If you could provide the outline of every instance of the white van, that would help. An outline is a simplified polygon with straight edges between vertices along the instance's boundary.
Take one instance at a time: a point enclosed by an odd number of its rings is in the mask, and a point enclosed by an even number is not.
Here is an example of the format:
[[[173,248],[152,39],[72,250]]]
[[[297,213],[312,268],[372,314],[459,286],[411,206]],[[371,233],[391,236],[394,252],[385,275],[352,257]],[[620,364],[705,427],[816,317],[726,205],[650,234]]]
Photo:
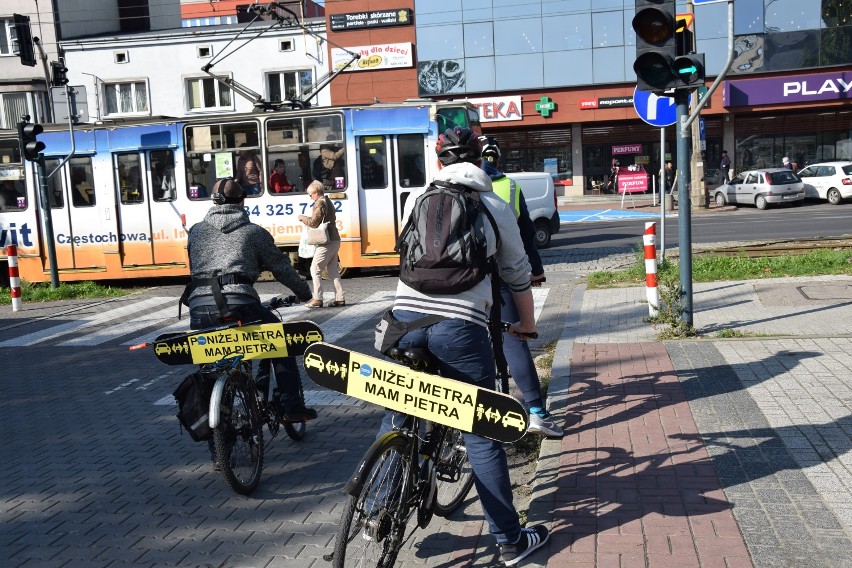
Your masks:
[[[551,236],[558,233],[560,229],[560,221],[557,209],[555,189],[552,176],[548,173],[540,172],[518,172],[505,174],[520,185],[529,210],[530,217],[536,229],[535,236],[536,245],[541,249],[548,247],[551,240]]]

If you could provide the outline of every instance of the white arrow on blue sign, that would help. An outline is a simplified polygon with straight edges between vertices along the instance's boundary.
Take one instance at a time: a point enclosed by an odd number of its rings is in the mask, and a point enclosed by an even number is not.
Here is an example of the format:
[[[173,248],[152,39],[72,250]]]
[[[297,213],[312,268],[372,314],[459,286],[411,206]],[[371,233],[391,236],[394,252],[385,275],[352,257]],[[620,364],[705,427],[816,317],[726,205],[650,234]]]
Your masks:
[[[653,126],[660,127],[665,127],[675,124],[676,120],[676,107],[675,98],[669,97],[659,96],[655,94],[639,90],[637,87],[634,91],[633,104],[636,111],[640,119]]]

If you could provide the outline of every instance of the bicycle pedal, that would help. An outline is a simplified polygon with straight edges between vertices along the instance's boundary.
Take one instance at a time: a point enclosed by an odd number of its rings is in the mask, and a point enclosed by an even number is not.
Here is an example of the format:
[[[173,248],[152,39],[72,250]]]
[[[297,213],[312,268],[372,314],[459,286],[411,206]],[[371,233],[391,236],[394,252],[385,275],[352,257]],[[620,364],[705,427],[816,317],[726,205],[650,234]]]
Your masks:
[[[441,481],[454,483],[460,480],[461,474],[460,468],[451,464],[438,464],[436,468],[436,478]]]

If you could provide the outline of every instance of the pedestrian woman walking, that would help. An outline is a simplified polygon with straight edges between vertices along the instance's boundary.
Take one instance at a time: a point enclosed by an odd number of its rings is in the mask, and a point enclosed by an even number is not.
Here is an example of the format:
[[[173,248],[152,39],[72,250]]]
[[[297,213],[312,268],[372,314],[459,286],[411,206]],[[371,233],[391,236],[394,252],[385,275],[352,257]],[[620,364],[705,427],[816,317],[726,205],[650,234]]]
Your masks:
[[[345,306],[345,301],[338,266],[338,255],[341,243],[341,239],[336,226],[336,216],[333,204],[329,198],[325,196],[323,184],[321,180],[313,180],[307,188],[308,195],[314,202],[310,216],[300,215],[298,219],[310,228],[316,228],[327,221],[328,240],[325,244],[317,245],[310,271],[313,282],[313,299],[306,305],[310,308],[323,307],[322,292],[322,270],[326,269],[335,289],[335,300],[331,302],[329,306]]]

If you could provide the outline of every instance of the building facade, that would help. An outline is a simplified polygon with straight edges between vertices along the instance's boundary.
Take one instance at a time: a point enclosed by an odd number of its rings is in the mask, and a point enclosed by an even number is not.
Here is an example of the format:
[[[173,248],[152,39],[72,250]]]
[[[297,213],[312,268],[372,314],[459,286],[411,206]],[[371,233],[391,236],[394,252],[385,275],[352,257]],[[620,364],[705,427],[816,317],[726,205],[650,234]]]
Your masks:
[[[267,101],[276,102],[303,97],[318,78],[326,75],[329,65],[322,38],[325,26],[321,9],[311,2],[307,12],[297,3],[281,3],[293,7],[297,14],[315,14],[311,19],[305,16],[304,25],[321,38],[310,36],[296,26],[278,25],[268,18],[249,24],[253,16],[238,12],[237,6],[247,4],[230,0],[220,2],[154,1],[94,0],[84,3],[63,2],[59,12],[62,48],[70,82],[83,95],[91,122],[150,116],[187,117],[214,114],[249,112],[254,108],[253,102],[214,78],[211,74],[231,80]],[[103,10],[104,17],[88,28],[83,17],[95,8]],[[318,92],[309,102],[318,107],[330,104],[328,90]]]
[[[0,6],[0,129],[15,129],[22,115],[29,115],[32,120],[41,121],[47,120],[49,116],[48,90],[50,69],[49,62],[58,59],[58,50],[51,2],[47,0],[4,0]],[[30,18],[32,36],[39,39],[36,49],[37,66],[31,67],[22,65],[17,50],[13,14],[21,14]]]
[[[635,58],[634,2],[627,0],[449,0],[445,1],[341,0],[327,5],[329,43],[360,51],[409,49],[414,55],[409,66],[359,68],[331,86],[332,104],[366,103],[376,99],[389,102],[415,97],[472,99],[480,107],[486,133],[496,136],[505,149],[504,170],[550,171],[567,184],[566,193],[580,194],[592,191],[609,171],[613,158],[625,165],[640,164],[651,173],[660,170],[660,129],[641,121],[634,106],[635,75],[631,67]],[[779,164],[787,154],[800,164],[826,159],[851,159],[852,113],[848,110],[852,33],[849,4],[836,0],[738,0],[734,5],[734,61],[729,73],[702,113],[705,173],[709,184],[714,182],[722,148],[727,150],[737,168]],[[697,51],[706,53],[707,85],[720,73],[728,58],[728,4],[724,2],[694,6]],[[665,132],[664,158],[674,160],[675,138],[672,126]],[[752,93],[764,85],[778,95],[758,97]],[[677,2],[678,14],[694,10],[684,2]]]

